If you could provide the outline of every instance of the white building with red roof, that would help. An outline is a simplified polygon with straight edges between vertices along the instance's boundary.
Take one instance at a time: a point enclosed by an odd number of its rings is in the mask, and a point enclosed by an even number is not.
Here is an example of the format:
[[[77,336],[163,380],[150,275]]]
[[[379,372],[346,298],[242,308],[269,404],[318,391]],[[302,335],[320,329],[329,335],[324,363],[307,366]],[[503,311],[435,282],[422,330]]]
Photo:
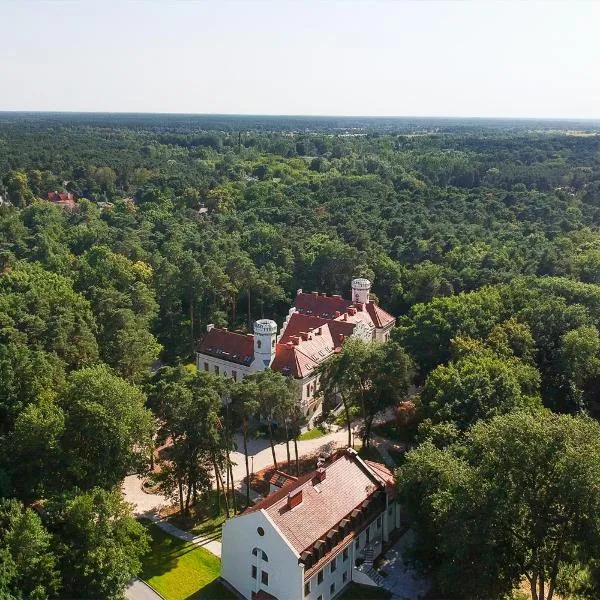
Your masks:
[[[382,464],[361,459],[354,450],[349,448],[311,473],[289,482],[238,516],[228,520],[223,524],[221,577],[244,598],[277,598],[281,600],[331,600],[353,581],[368,585],[375,585],[371,578],[373,561],[381,552],[391,533],[400,526],[400,510],[393,473]]]
[[[352,280],[352,300],[348,300],[339,295],[330,296],[316,292],[307,293],[299,290],[279,333],[275,321],[262,319],[254,323],[254,334],[245,334],[209,325],[206,333],[198,345],[196,357],[198,369],[212,372],[238,380],[249,374],[270,368],[294,379],[297,383],[298,399],[310,424],[322,411],[322,401],[318,392],[318,378],[315,372],[317,366],[327,358],[340,349],[345,339],[355,336],[370,342],[383,342],[387,340],[396,320],[370,299],[371,282],[363,277]]]

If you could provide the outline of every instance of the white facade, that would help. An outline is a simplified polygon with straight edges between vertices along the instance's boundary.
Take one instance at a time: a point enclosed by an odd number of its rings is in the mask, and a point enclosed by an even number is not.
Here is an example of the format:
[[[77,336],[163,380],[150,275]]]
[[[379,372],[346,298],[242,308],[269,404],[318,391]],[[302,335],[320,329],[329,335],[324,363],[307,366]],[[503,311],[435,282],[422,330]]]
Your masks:
[[[351,287],[351,295],[352,301],[355,303],[365,304],[369,302],[369,299],[371,287],[371,283],[368,279],[362,278],[356,278],[352,280]]]
[[[303,590],[303,568],[299,563],[299,555],[288,543],[268,517],[262,510],[225,521],[222,534],[221,577],[246,599],[251,600],[253,594],[262,589],[279,599],[302,598],[291,590]],[[268,559],[264,560],[263,551]]]
[[[277,331],[277,325],[275,321],[268,319],[260,319],[254,323],[254,360],[252,366],[255,373],[269,368],[275,356],[275,351]]]

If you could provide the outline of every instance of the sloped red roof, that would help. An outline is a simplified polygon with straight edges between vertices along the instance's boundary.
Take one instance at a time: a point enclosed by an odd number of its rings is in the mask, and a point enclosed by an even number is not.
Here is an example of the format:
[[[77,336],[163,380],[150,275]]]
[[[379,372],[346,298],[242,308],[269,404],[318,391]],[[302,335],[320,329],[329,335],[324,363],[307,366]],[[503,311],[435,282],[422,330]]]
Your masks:
[[[327,319],[332,319],[336,317],[336,311],[342,314],[351,303],[340,296],[329,296],[315,292],[311,293],[306,293],[302,292],[297,295],[293,306],[301,313]]]
[[[253,336],[221,329],[215,327],[206,333],[198,345],[198,352],[222,359],[227,361],[246,366],[250,366],[254,358],[254,345]]]
[[[319,483],[315,478],[316,471],[300,477],[294,484],[272,493],[263,500],[246,510],[243,514],[263,509],[292,546],[300,553],[314,544],[356,508],[384,486],[388,487],[388,481],[393,481],[393,474],[383,465],[377,464],[377,471],[372,467],[373,463],[363,463],[356,455],[355,451],[347,450],[325,467],[325,479]],[[302,502],[292,508],[288,508],[287,496],[290,492],[302,489]]]
[[[299,349],[299,346],[289,344],[277,344],[275,357],[271,365],[271,369],[284,375],[299,378],[303,378],[307,376],[317,367],[318,363],[310,358]]]
[[[323,318],[304,314],[297,312],[291,315],[281,338],[279,342],[283,344],[289,342],[291,337],[299,335],[302,332],[307,332],[327,324],[330,320]]]
[[[59,192],[56,191],[52,192],[48,192],[47,199],[54,204],[71,208],[75,207],[75,202],[73,194],[68,192]]]
[[[297,481],[298,478],[276,469],[269,480],[269,484],[281,488],[290,483]]]
[[[381,328],[386,326],[394,322],[395,318],[373,302],[370,302],[365,305],[366,310],[370,316],[376,328]]]

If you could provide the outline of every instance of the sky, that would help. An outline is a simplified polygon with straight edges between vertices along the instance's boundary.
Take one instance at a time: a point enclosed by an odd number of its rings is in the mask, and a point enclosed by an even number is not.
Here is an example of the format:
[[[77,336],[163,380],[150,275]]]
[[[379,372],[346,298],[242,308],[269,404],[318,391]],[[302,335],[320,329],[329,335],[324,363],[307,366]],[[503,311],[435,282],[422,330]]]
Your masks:
[[[151,1],[104,0],[56,1],[0,0],[0,110],[147,112],[241,114],[583,118],[600,118],[600,1],[460,1],[337,1],[333,0]]]

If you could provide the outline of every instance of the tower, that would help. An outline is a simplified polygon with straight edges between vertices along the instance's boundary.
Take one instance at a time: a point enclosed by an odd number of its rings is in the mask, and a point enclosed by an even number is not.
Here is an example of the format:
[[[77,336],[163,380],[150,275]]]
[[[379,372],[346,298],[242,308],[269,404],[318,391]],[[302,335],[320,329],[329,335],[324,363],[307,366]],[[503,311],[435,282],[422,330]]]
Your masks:
[[[352,302],[359,304],[365,304],[369,302],[369,296],[371,288],[371,283],[368,279],[364,278],[354,278],[351,283],[352,293]]]
[[[254,324],[254,356],[253,369],[257,371],[262,371],[270,366],[275,356],[277,325],[275,321],[268,319],[259,319]]]

